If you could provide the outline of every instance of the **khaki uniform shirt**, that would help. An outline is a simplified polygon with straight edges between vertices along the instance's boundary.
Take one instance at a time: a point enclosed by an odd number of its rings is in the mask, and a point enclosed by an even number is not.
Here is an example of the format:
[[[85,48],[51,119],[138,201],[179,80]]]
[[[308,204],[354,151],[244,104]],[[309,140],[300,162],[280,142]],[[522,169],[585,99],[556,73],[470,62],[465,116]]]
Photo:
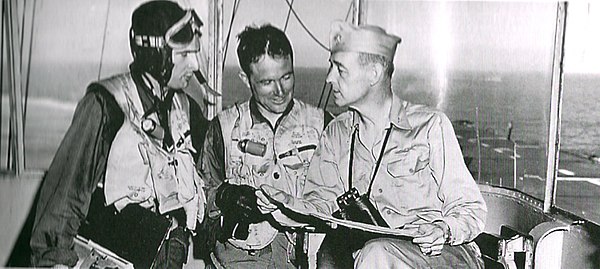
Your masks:
[[[354,147],[352,186],[357,188],[361,195],[366,193],[374,173],[376,173],[369,197],[390,227],[398,227],[408,224],[419,224],[442,220],[450,226],[453,246],[473,239],[483,230],[487,208],[476,183],[465,165],[462,154],[451,123],[445,114],[424,106],[411,104],[394,97],[389,116],[391,131],[378,171],[374,171],[387,129],[380,132],[381,141],[375,143],[375,148],[370,148],[361,141],[359,132],[356,137]],[[327,126],[321,138],[310,165],[304,190],[303,197],[313,203],[321,213],[331,214],[338,209],[336,198],[348,190],[349,159],[352,134],[355,128],[360,129],[360,115],[355,111],[349,111],[340,115]]]

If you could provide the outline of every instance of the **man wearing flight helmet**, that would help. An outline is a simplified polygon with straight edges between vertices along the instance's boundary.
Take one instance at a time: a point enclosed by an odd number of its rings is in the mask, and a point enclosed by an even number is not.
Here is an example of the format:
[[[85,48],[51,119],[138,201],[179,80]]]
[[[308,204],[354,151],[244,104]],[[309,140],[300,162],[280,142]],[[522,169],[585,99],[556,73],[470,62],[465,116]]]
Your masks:
[[[76,265],[78,256],[73,247],[76,234],[90,239],[133,263],[136,268],[180,268],[186,260],[190,234],[204,215],[205,198],[202,189],[202,183],[195,171],[196,151],[202,144],[207,123],[198,104],[182,91],[195,74],[201,84],[205,82],[199,72],[200,28],[202,23],[193,10],[184,10],[175,3],[167,1],[153,1],[141,5],[133,12],[130,33],[130,47],[134,59],[130,66],[130,72],[92,83],[77,107],[71,124],[42,183],[31,240],[32,264],[36,266]]]

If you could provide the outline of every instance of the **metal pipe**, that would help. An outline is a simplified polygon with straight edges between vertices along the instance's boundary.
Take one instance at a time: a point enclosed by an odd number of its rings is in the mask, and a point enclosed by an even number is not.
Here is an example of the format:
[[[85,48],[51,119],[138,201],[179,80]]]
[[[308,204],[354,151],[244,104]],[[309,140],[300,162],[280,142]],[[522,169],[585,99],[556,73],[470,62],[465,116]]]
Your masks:
[[[366,23],[365,19],[366,9],[366,0],[353,0],[353,24],[356,25],[361,25]]]
[[[561,111],[562,105],[563,83],[563,69],[565,34],[568,2],[559,2],[557,5],[557,20],[556,25],[552,77],[552,88],[550,104],[550,117],[549,122],[548,145],[547,167],[546,176],[546,182],[544,200],[544,212],[549,213],[554,206],[555,202],[557,175],[559,161],[560,143]]]
[[[8,16],[6,22],[7,30],[6,34],[9,70],[9,81],[11,85],[9,98],[10,102],[11,133],[13,134],[12,138],[9,144],[12,146],[13,160],[15,172],[17,177],[23,173],[24,169],[24,146],[23,123],[23,108],[22,97],[20,51],[20,34],[17,23],[18,21],[18,4],[17,0],[9,0],[6,7]]]
[[[208,119],[212,119],[222,108],[222,92],[223,60],[223,43],[223,0],[211,0],[209,3],[209,23],[210,25],[208,33],[208,38],[214,42],[209,42],[209,49],[208,76],[207,80],[210,86],[216,91],[221,94],[221,96],[212,95],[207,97],[212,105],[210,107],[207,112]]]
[[[479,111],[478,106],[476,106],[475,111],[475,130],[477,146],[477,155],[478,163],[477,178],[477,182],[480,183],[481,181],[481,162],[482,164],[481,155],[481,139],[479,129]]]
[[[516,189],[517,187],[517,149],[516,142],[513,142],[513,188]]]

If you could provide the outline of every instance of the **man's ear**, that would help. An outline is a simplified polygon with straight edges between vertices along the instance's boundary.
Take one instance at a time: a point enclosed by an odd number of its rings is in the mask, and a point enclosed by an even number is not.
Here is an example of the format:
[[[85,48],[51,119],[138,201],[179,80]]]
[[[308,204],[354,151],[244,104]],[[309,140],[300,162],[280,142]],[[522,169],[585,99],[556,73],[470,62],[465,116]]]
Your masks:
[[[385,71],[383,65],[379,63],[371,63],[369,66],[369,73],[371,74],[370,81],[370,85],[372,86],[377,84],[383,81],[385,76],[384,73]]]
[[[250,89],[251,89],[249,78],[247,75],[244,71],[240,71],[238,74],[239,77],[249,90]]]

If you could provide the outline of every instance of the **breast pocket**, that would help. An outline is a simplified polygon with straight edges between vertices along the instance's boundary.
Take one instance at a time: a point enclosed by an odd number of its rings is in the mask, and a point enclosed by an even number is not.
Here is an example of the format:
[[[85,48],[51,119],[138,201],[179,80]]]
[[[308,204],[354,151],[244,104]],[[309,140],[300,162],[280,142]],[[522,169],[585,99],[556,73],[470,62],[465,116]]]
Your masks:
[[[401,149],[391,154],[390,159],[387,165],[387,170],[390,175],[394,178],[410,178],[414,176],[419,173],[429,165],[429,149],[427,145],[423,144],[417,144],[404,149]]]

